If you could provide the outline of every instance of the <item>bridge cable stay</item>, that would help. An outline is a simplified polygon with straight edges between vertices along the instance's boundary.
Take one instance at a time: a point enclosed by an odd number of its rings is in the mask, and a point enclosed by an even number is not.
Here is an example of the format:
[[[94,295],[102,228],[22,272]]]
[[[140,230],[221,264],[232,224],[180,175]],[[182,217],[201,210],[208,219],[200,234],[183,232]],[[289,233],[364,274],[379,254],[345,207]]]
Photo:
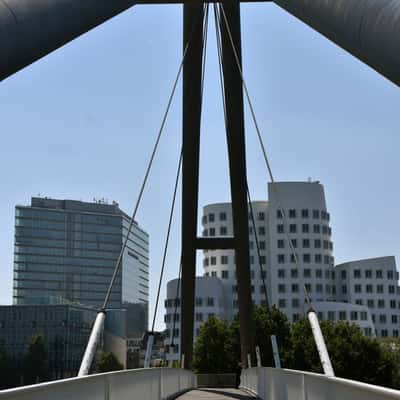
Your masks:
[[[234,43],[230,27],[224,9],[223,3],[221,3],[219,7],[220,11],[221,11],[235,58],[236,63],[242,82],[246,97],[262,151],[267,170],[271,181],[271,185],[277,200],[278,209],[286,225],[286,215],[279,199],[280,197],[275,185],[275,181],[260,130],[254,109],[239,61],[237,50]],[[329,355],[326,346],[325,342],[319,323],[317,315],[312,306],[312,300],[304,283],[303,288],[306,302],[309,307],[307,314],[312,330],[313,336],[317,347],[321,362],[325,375],[330,376],[335,376]],[[300,272],[299,260],[291,239],[289,233],[285,230],[289,246],[295,261],[296,267]],[[221,16],[217,12],[217,16],[220,20]]]
[[[144,368],[149,368],[151,361],[152,348],[154,340],[154,331],[156,320],[157,314],[162,283],[164,274],[169,242],[175,207],[177,193],[182,162],[182,151],[181,149],[176,175],[171,205],[166,236],[164,248],[163,253],[161,270],[160,275],[157,292],[154,312],[151,329],[148,336],[147,341],[147,347],[146,351],[144,364]]]
[[[223,69],[222,71],[223,60],[222,45],[221,32],[217,27],[222,25],[219,22],[219,16],[217,8],[215,3],[213,8],[214,12],[215,28],[216,36],[217,48],[219,71],[220,85],[222,97],[224,117],[225,129],[227,129],[227,116],[225,96],[225,91],[223,81]],[[265,298],[265,305],[268,309],[269,305],[268,293],[264,274],[265,270],[263,270],[262,266],[262,262],[258,236],[255,223],[254,212],[248,186],[248,182],[246,182],[246,187],[248,202],[250,210],[250,216],[252,220],[253,229],[255,237],[258,261],[260,271],[260,275],[262,280],[263,286],[263,290]],[[260,350],[258,346],[256,346],[256,353],[257,365],[261,367],[261,357]],[[250,354],[247,355],[248,365],[251,366],[251,358]]]
[[[180,174],[183,156],[183,149],[181,149],[175,183],[169,219],[166,237],[163,254],[161,270],[156,299],[151,331],[148,337],[146,353],[144,365],[145,368],[150,368],[152,349],[154,339],[154,331],[158,308],[161,288],[165,269],[166,258],[168,250],[169,241],[173,218],[174,210],[175,206]],[[207,46],[208,18],[209,4],[204,4],[205,16],[203,26],[204,48],[208,47]],[[206,51],[203,52],[202,69],[201,94],[201,107],[203,103],[202,100],[203,99],[205,68],[206,62]],[[177,317],[174,314],[174,324]],[[172,339],[174,334],[175,327],[172,332]]]
[[[113,273],[102,307],[98,313],[90,335],[80,367],[78,376],[85,376],[89,373],[101,335],[103,330],[107,306],[109,302],[112,290],[119,271],[123,255],[127,245],[129,238],[136,216],[151,170],[159,145],[160,141],[172,103],[183,67],[193,34],[195,27],[193,27],[191,38],[187,42],[184,48],[182,59],[179,66],[178,71],[173,84],[162,119],[161,123],[151,155],[146,168],[145,173],[128,227],[128,230],[115,265]]]

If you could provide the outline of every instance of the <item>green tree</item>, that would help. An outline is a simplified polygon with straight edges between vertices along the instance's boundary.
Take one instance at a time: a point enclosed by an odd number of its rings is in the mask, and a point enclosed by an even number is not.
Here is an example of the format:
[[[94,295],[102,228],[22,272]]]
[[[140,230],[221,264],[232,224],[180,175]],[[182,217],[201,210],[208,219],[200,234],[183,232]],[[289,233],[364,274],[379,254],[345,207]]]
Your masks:
[[[321,321],[321,327],[336,376],[365,382],[378,385],[393,387],[395,382],[396,365],[393,358],[387,350],[375,339],[365,337],[356,325],[345,322],[339,322]],[[289,367],[295,369],[321,373],[322,369],[315,343],[313,337],[310,325],[307,319],[302,319],[292,325],[291,334],[291,343],[292,347]]]
[[[285,366],[290,356],[290,324],[285,314],[275,307],[268,307],[255,305],[253,311],[255,334],[255,345],[260,347],[262,366],[275,366],[273,355],[271,340],[270,335],[276,335],[282,366]],[[237,368],[239,368],[240,356],[240,344],[239,321],[238,317],[233,320],[230,329],[230,350],[234,357]]]
[[[206,322],[201,325],[199,334],[195,342],[193,356],[193,368],[196,373],[218,373],[231,372],[232,364],[232,356],[228,348],[230,337],[230,330],[227,322],[216,317],[210,317]]]
[[[31,338],[30,343],[29,341],[28,349],[23,361],[24,380],[24,384],[33,384],[38,382],[42,382],[48,379],[49,375],[48,367],[47,352],[45,345],[44,338],[42,334],[37,334]]]
[[[0,349],[0,390],[14,387],[18,385],[18,378],[16,368],[14,362],[4,349]]]
[[[102,373],[102,372],[106,372],[122,370],[123,366],[112,352],[101,352],[97,359],[96,364],[96,371]]]

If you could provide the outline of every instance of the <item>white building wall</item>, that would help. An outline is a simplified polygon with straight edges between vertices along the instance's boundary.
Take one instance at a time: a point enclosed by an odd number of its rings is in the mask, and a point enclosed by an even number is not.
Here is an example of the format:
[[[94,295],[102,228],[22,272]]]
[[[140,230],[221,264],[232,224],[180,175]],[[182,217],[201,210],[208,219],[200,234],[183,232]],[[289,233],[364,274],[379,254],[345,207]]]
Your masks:
[[[290,321],[295,321],[306,311],[304,289],[306,285],[312,301],[329,301],[335,298],[335,287],[332,283],[333,260],[333,244],[331,238],[330,216],[327,210],[323,186],[317,182],[280,182],[268,185],[269,203],[269,222],[271,281],[271,291],[272,303],[278,306],[288,317]],[[299,261],[297,266],[288,240],[291,240]]]
[[[400,309],[400,298],[398,286],[398,273],[396,269],[395,258],[391,256],[387,257],[374,258],[354,261],[337,265],[335,269],[338,292],[338,299],[351,303],[367,306],[369,308],[376,331],[378,337],[394,336],[399,337]]]

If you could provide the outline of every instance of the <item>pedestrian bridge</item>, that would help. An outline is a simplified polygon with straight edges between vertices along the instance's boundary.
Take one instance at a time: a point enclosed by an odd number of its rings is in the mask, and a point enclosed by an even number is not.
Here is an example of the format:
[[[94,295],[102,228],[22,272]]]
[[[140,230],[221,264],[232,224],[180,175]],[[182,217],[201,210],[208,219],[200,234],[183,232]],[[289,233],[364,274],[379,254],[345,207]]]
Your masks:
[[[240,389],[197,388],[197,382],[196,375],[185,369],[159,368],[130,370],[106,373],[67,379],[18,388],[0,391],[0,400],[123,400],[163,400],[167,399],[192,400],[217,400],[232,399],[241,400],[258,398],[264,400],[382,400],[396,399],[400,400],[400,391],[344,379],[306,372],[282,369],[258,367],[242,370]]]

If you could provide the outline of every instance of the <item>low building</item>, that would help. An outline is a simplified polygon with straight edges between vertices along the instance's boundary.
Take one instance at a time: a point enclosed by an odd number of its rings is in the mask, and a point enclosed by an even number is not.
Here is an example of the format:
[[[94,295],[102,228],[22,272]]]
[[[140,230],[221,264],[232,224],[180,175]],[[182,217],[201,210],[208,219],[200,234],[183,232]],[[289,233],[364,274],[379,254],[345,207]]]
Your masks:
[[[48,356],[49,370],[51,374],[50,378],[55,379],[76,376],[80,365],[97,312],[95,309],[73,304],[54,304],[50,305],[34,305],[0,306],[0,348],[4,349],[18,365],[22,360],[27,351],[30,340],[33,336],[40,334],[43,336]]]

